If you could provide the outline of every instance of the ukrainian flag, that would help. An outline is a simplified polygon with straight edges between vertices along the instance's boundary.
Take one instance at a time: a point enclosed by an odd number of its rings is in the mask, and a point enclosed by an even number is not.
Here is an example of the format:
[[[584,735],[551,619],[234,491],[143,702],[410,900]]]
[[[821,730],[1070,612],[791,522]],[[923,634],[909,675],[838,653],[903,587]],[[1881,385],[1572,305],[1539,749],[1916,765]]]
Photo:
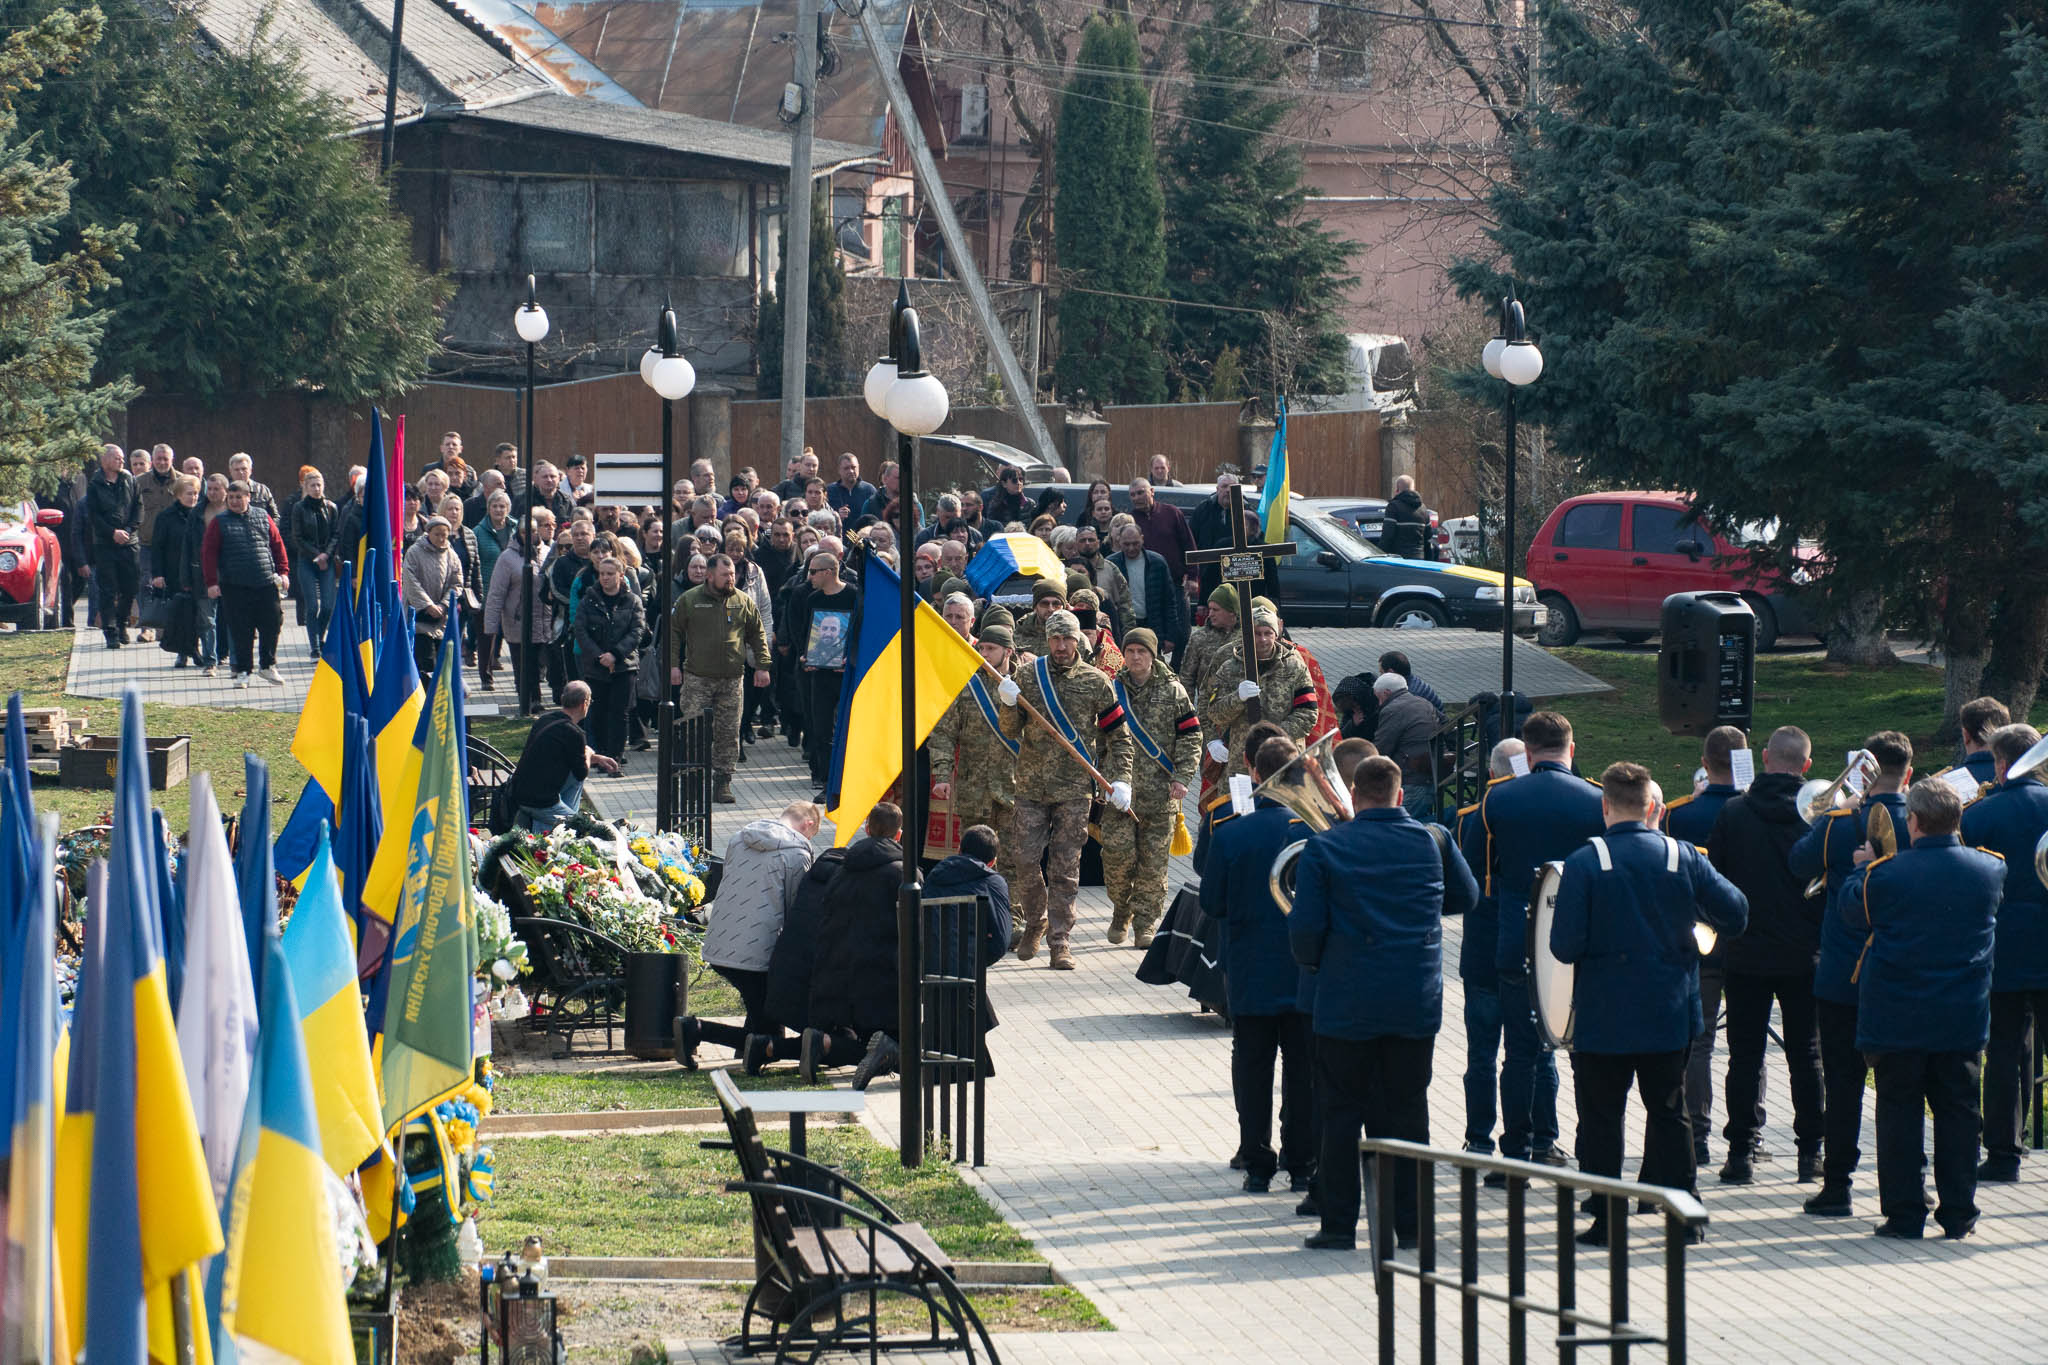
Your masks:
[[[344,717],[363,714],[367,704],[366,668],[355,608],[345,594],[335,607],[291,747],[292,754],[311,774],[300,798],[274,846],[275,869],[302,890],[321,828],[338,826],[346,755]]]
[[[473,1071],[472,984],[476,963],[474,888],[466,821],[466,758],[462,745],[463,697],[459,632],[450,630],[441,641],[412,816],[402,905],[387,969],[381,1066],[384,1093],[382,1115],[387,1132],[471,1082]]]
[[[836,825],[835,846],[845,846],[855,837],[869,812],[900,774],[903,726],[900,579],[883,561],[871,555],[863,561],[851,650],[843,686],[827,793],[829,815]],[[979,654],[927,602],[916,601],[915,733],[919,745],[983,663]]]
[[[6,945],[0,956],[0,1018],[13,1018],[26,956],[12,949],[24,918],[31,913],[38,872],[35,849],[34,811],[27,760],[27,742],[20,694],[16,692],[7,703],[5,775],[0,780],[0,945]],[[14,1049],[0,1045],[0,1099],[13,1094],[17,1058]],[[9,1155],[9,1135],[0,1132],[0,1159]],[[36,956],[48,957],[48,945],[38,949]]]
[[[233,1340],[256,1343],[294,1361],[325,1365],[345,1365],[355,1359],[342,1286],[339,1281],[318,1121],[291,970],[272,913],[264,937],[258,1049],[235,1175],[228,1199],[228,1237],[220,1281],[217,1357],[230,1358]]]
[[[1016,532],[1003,532],[991,536],[967,567],[965,578],[978,596],[988,597],[1012,575],[1019,574],[1065,582],[1065,568],[1059,558],[1047,544],[1034,535]]]
[[[344,912],[348,917],[351,939],[356,949],[358,980],[373,976],[381,964],[385,935],[365,903],[369,873],[382,838],[383,824],[377,786],[374,755],[365,718],[353,713],[343,721],[349,749],[344,769],[342,814],[331,852],[337,864]],[[366,936],[376,939],[372,953],[361,951]]]
[[[366,910],[359,953],[366,963],[381,962],[388,948],[391,928],[398,916],[401,892],[407,876],[408,843],[394,835],[411,827],[421,780],[421,753],[414,743],[425,701],[413,655],[413,621],[392,589],[386,602],[377,670],[366,717],[376,756],[376,778],[383,834],[366,878],[361,903]],[[382,1018],[383,1000],[373,990],[369,1015],[373,1021]],[[450,632],[457,637],[456,665],[460,668],[459,632]],[[383,973],[374,978],[381,990]]]
[[[391,465],[385,454],[381,411],[373,407],[371,440],[367,459],[361,536],[356,547],[354,585],[360,592],[371,568],[395,581],[394,541],[402,509],[402,498],[395,500]]]
[[[377,1079],[369,1051],[350,922],[345,912],[327,832],[323,825],[308,879],[281,937],[283,956],[290,971],[305,1055],[321,1058],[321,1066],[312,1078],[311,1095],[318,1122],[320,1152],[335,1175],[345,1177],[377,1150],[381,1140]]]
[[[10,1151],[3,1253],[7,1269],[4,1296],[0,1296],[0,1360],[31,1365],[53,1365],[74,1359],[67,1323],[55,1310],[59,1298],[53,1204],[58,1100],[54,1076],[61,1035],[53,960],[48,946],[54,941],[57,815],[50,814],[36,840],[24,880],[34,890],[22,900],[9,902],[21,911],[12,937],[5,947],[7,962],[18,965],[1,1016],[12,1042],[0,1050],[11,1065],[10,1120],[4,1138]],[[31,823],[34,812],[10,785],[5,811],[0,811],[0,830],[11,856],[18,827]],[[9,768],[25,750],[18,695],[9,705]]]
[[[1289,521],[1288,515],[1290,486],[1286,445],[1287,404],[1283,394],[1276,397],[1276,426],[1265,471],[1258,511],[1263,528],[1263,541],[1269,545],[1287,540]]]
[[[88,917],[88,945],[73,1021],[76,1029],[57,1164],[57,1225],[69,1330],[91,1359],[105,1362],[171,1358],[169,1286],[176,1276],[190,1293],[190,1268],[221,1250],[224,1245],[176,1039],[158,948],[154,884],[146,842],[150,835],[140,699],[133,689],[126,691],[109,870],[95,882],[100,894]]]

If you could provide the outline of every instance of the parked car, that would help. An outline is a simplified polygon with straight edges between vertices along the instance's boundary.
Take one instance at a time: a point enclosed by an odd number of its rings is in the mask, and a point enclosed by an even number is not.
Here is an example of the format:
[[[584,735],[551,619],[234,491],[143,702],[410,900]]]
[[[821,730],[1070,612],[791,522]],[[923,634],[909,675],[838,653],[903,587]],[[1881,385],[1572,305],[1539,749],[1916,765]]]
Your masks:
[[[1278,562],[1279,606],[1289,625],[1421,628],[1462,627],[1499,631],[1502,575],[1490,570],[1389,556],[1352,527],[1326,515],[1301,495],[1290,495],[1289,538],[1298,547],[1296,553]],[[1515,629],[1526,633],[1540,630],[1546,611],[1537,603],[1533,584],[1517,579],[1514,594]],[[1158,488],[1155,495],[1189,513],[1215,493],[1213,483]],[[1075,509],[1088,489],[1086,484],[1027,485],[1027,495],[1036,499],[1048,486],[1059,489]],[[1129,510],[1127,488],[1112,488],[1112,501],[1119,511]],[[1248,489],[1246,499],[1256,501],[1256,491]]]
[[[1356,529],[1377,547],[1384,549],[1383,533],[1386,499],[1364,498],[1311,497],[1305,500],[1309,505]],[[1437,548],[1436,559],[1451,559],[1449,534],[1432,509],[1429,533]]]
[[[54,529],[62,524],[65,514],[59,509],[38,509],[31,502],[0,510],[0,616],[15,622],[21,628],[40,630],[54,626],[57,620],[61,547]]]
[[[1461,564],[1476,564],[1482,561],[1483,549],[1479,517],[1474,515],[1454,518],[1442,524],[1442,530],[1449,560]]]
[[[1756,648],[1768,649],[1783,635],[1814,635],[1818,627],[1811,607],[1793,579],[1753,567],[1746,548],[1769,541],[1774,529],[1766,526],[1724,532],[1696,514],[1684,494],[1652,491],[1622,491],[1579,495],[1555,507],[1529,544],[1525,566],[1550,617],[1539,638],[1547,647],[1571,644],[1582,631],[1610,630],[1631,643],[1647,639],[1658,630],[1662,602],[1676,592],[1703,590],[1739,591],[1756,614]]]

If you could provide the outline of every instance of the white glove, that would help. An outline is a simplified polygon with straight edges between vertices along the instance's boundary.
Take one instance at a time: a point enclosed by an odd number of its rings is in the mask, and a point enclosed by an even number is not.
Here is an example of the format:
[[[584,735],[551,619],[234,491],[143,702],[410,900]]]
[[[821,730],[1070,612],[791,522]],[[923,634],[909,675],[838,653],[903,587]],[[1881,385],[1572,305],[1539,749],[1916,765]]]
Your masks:
[[[1217,763],[1227,764],[1229,760],[1229,751],[1221,740],[1210,740],[1207,746],[1208,755]]]
[[[1006,706],[1016,706],[1022,691],[1015,681],[1005,677],[1000,683],[998,689],[998,695],[1001,703]]]
[[[1249,679],[1240,682],[1237,688],[1237,694],[1240,700],[1249,701],[1259,697],[1261,693],[1259,684]]]
[[[1128,811],[1132,803],[1132,792],[1129,782],[1113,782],[1107,796],[1108,803],[1120,811]]]

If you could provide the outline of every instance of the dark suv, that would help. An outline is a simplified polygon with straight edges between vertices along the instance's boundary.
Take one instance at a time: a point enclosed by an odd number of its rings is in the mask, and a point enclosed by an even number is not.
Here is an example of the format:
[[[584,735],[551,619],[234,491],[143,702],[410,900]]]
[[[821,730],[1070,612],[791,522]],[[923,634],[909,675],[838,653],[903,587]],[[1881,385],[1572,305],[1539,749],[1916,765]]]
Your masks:
[[[1298,550],[1277,565],[1281,613],[1290,625],[1429,628],[1460,627],[1499,631],[1502,575],[1493,571],[1446,563],[1403,559],[1387,555],[1360,532],[1316,509],[1307,499],[1295,494],[1289,500],[1289,537]],[[1538,630],[1547,612],[1536,602],[1533,585],[1518,578],[1515,590],[1515,630],[1527,634]],[[1155,487],[1155,496],[1189,514],[1215,492],[1212,484]],[[1084,484],[1032,484],[1025,491],[1033,501],[1049,487],[1065,495],[1070,523],[1089,487]],[[1112,488],[1112,500],[1118,511],[1129,511],[1128,488]],[[1246,489],[1247,503],[1256,502],[1257,491]]]

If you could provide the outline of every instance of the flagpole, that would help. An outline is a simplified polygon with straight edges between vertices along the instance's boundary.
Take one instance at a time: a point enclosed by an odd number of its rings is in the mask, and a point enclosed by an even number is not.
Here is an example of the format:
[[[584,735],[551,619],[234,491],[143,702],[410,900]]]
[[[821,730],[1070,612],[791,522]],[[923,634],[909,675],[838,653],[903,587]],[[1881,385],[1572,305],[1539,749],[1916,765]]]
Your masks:
[[[904,1167],[915,1168],[922,1163],[924,1136],[921,1017],[922,923],[917,862],[927,830],[920,812],[925,808],[924,791],[916,765],[918,744],[915,697],[917,599],[909,557],[915,542],[915,437],[898,426],[898,556],[902,730],[901,787],[903,797],[904,841],[899,907],[899,1053],[900,1057],[899,1156]],[[906,287],[899,285],[894,348],[900,374],[922,368],[917,313],[908,306]]]

